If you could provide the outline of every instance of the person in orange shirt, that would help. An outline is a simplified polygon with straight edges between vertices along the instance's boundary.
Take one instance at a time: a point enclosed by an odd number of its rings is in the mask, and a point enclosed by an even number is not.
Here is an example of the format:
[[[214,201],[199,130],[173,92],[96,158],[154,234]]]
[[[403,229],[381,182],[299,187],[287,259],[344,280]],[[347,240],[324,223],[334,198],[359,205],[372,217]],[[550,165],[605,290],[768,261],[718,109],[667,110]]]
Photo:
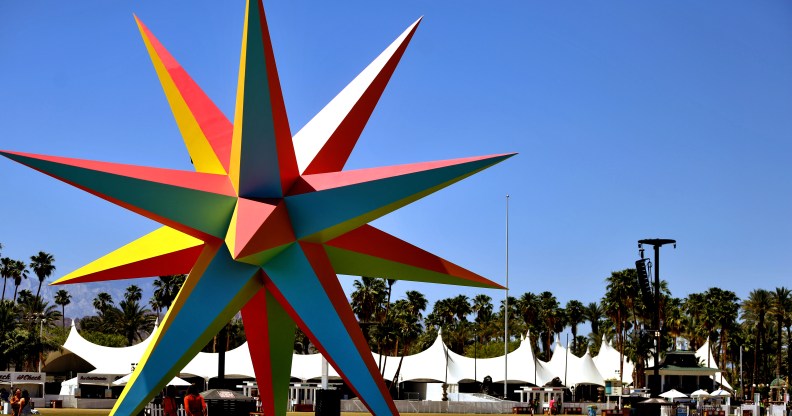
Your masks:
[[[176,390],[174,386],[170,385],[171,386],[167,386],[165,396],[163,399],[163,406],[164,416],[178,416],[178,403],[176,399]]]
[[[184,399],[184,405],[185,411],[187,416],[207,416],[207,409],[206,404],[202,396],[199,395],[197,387],[193,384],[188,389],[187,394]]]

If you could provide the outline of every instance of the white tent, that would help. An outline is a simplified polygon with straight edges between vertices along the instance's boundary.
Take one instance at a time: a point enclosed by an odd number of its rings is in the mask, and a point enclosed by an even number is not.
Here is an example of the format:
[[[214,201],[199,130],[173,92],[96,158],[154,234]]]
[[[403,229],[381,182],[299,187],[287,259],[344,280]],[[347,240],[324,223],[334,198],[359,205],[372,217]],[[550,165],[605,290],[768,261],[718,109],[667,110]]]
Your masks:
[[[122,375],[131,372],[133,368],[143,355],[151,341],[150,337],[133,346],[116,348],[103,346],[92,343],[81,336],[72,322],[70,332],[63,346],[66,349],[77,355],[88,362],[94,367],[96,372],[107,374],[118,374]],[[157,329],[156,323],[154,330]]]
[[[719,368],[717,363],[712,353],[709,341],[708,339],[695,353],[697,359],[703,362],[706,367]],[[723,376],[723,371],[710,377],[724,389],[731,391],[735,391],[733,388]]]
[[[536,359],[529,337],[523,337],[519,347],[508,354],[508,381],[543,386],[557,376],[569,386],[584,384],[604,385],[604,379],[618,376],[619,353],[603,339],[599,355],[593,358],[588,352],[581,358],[569,353],[557,340],[553,357],[549,363]],[[489,375],[494,383],[502,383],[507,377],[504,356],[489,358],[475,358],[462,356],[449,350],[443,342],[442,333],[438,333],[435,342],[426,350],[416,354],[405,356],[401,365],[399,381],[429,382],[454,384],[476,380],[481,381]],[[114,348],[101,346],[88,342],[72,327],[64,348],[84,359],[96,368],[90,373],[125,375],[138,363],[153,338],[149,338],[132,347]],[[251,378],[255,377],[247,343],[226,353],[225,374],[230,377]],[[301,380],[316,380],[322,377],[322,354],[296,355],[292,359],[291,377]],[[179,376],[196,376],[207,380],[217,376],[219,354],[199,353],[180,371]],[[375,362],[384,366],[384,379],[393,380],[401,357],[380,357],[377,353],[372,353]],[[629,361],[624,360],[624,381],[630,384],[633,367]],[[339,380],[339,374],[330,365],[329,378]],[[65,390],[72,389],[70,381],[64,383]]]
[[[604,379],[619,379],[619,371],[620,355],[619,351],[614,348],[611,343],[607,342],[604,336],[603,337],[599,352],[597,356],[593,357],[593,361],[600,373]],[[633,383],[632,375],[634,370],[633,364],[625,357],[623,360],[623,373],[621,379],[624,383],[629,385]]]
[[[659,395],[659,396],[668,399],[685,398],[689,397],[687,395],[675,389],[670,390]]]

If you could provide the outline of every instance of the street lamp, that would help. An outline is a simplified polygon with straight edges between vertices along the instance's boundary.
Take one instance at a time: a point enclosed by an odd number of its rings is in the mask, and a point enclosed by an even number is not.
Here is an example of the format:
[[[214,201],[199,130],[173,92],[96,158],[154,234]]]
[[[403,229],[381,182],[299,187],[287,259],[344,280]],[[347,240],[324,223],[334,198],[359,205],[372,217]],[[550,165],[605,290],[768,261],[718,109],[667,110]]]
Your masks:
[[[474,355],[474,380],[477,384],[477,359],[478,339],[478,330],[476,330],[475,334]]]

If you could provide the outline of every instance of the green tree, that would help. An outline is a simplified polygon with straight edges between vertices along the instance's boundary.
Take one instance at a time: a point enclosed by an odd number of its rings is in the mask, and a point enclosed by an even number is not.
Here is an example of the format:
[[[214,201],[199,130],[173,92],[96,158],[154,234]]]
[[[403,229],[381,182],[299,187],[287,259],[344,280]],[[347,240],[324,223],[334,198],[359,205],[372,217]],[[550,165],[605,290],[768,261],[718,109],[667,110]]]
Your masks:
[[[705,308],[706,312],[710,317],[707,321],[712,320],[715,322],[715,327],[719,332],[719,345],[718,358],[720,362],[720,368],[727,368],[727,355],[728,335],[732,329],[736,327],[736,322],[739,315],[739,299],[734,292],[722,289],[717,287],[709,288],[705,293],[705,297],[709,301]]]
[[[363,333],[366,338],[368,344],[372,347],[371,327],[379,323],[384,311],[384,304],[387,298],[387,293],[384,279],[363,276],[360,280],[355,280],[353,283],[354,290],[351,296],[351,305],[353,312],[357,317]]]
[[[585,308],[582,302],[575,300],[568,301],[565,309],[566,317],[566,323],[570,326],[573,338],[573,351],[578,351],[577,325],[585,321]]]
[[[65,329],[65,307],[71,303],[71,295],[65,289],[61,289],[56,292],[54,299],[55,304],[61,306],[63,319],[62,320],[62,329]]]
[[[23,261],[15,260],[11,270],[12,272],[12,276],[14,280],[15,288],[13,302],[16,302],[16,298],[18,289],[21,284],[22,280],[28,278],[28,273],[27,266]]]
[[[139,302],[142,297],[142,291],[137,285],[130,285],[126,290],[123,300],[119,302],[119,307],[114,314],[116,317],[115,327],[117,328],[117,333],[124,335],[127,340],[128,345],[132,345],[137,340],[143,340],[143,334],[150,333],[153,328],[154,322],[154,316],[150,310],[142,306]]]
[[[0,300],[5,300],[5,293],[7,280],[13,277],[13,269],[15,265],[14,260],[8,257],[4,257],[0,259],[0,276],[3,280],[3,288],[2,297]]]
[[[186,279],[187,275],[185,274],[181,274],[179,275],[172,275],[160,276],[153,282],[154,290],[151,304],[159,316],[160,310],[169,309],[178,294]]]
[[[771,292],[771,308],[769,313],[775,321],[776,331],[777,352],[776,357],[776,375],[780,377],[782,373],[782,351],[783,329],[785,325],[789,320],[790,314],[792,314],[792,294],[789,289],[782,287],[777,287],[774,292]]]
[[[765,326],[765,320],[772,307],[772,298],[769,291],[762,289],[755,289],[749,293],[749,297],[742,302],[742,318],[751,324],[755,325],[757,332],[754,342],[753,361],[753,365],[751,377],[751,385],[755,385],[760,375],[764,376],[764,371],[759,367],[760,359],[765,352],[763,349],[763,345]]]
[[[56,268],[54,264],[55,259],[51,254],[41,251],[37,255],[31,256],[31,262],[29,266],[30,268],[38,278],[38,288],[36,294],[36,299],[40,301],[40,292],[42,284],[46,278],[50,277]]]
[[[560,307],[560,305],[555,296],[550,291],[546,291],[539,294],[539,302],[540,308],[539,319],[542,324],[542,328],[540,335],[543,342],[543,354],[545,360],[550,360],[552,356],[550,348],[555,333],[561,332],[565,326],[565,319],[564,312]]]
[[[100,292],[93,300],[93,305],[97,312],[102,312],[114,306],[114,302],[111,295],[105,292]]]
[[[630,312],[634,310],[635,301],[638,296],[637,274],[634,269],[624,269],[626,270],[614,272],[606,279],[607,284],[605,295],[602,300],[602,304],[606,314],[616,326],[617,340],[620,353],[620,374],[623,374],[623,364],[625,349],[627,324]],[[632,270],[632,274],[628,271]]]

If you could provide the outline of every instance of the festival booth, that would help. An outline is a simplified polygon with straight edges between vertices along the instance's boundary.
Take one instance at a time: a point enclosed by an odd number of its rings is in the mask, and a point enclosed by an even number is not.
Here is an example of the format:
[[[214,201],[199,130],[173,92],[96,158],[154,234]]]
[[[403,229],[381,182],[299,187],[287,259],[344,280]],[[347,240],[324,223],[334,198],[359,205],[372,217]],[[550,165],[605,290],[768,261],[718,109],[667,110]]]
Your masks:
[[[46,379],[46,374],[42,372],[0,372],[0,386],[11,391],[18,388],[22,390],[27,390],[35,406],[38,407],[44,406],[45,401],[44,396],[44,386]]]

